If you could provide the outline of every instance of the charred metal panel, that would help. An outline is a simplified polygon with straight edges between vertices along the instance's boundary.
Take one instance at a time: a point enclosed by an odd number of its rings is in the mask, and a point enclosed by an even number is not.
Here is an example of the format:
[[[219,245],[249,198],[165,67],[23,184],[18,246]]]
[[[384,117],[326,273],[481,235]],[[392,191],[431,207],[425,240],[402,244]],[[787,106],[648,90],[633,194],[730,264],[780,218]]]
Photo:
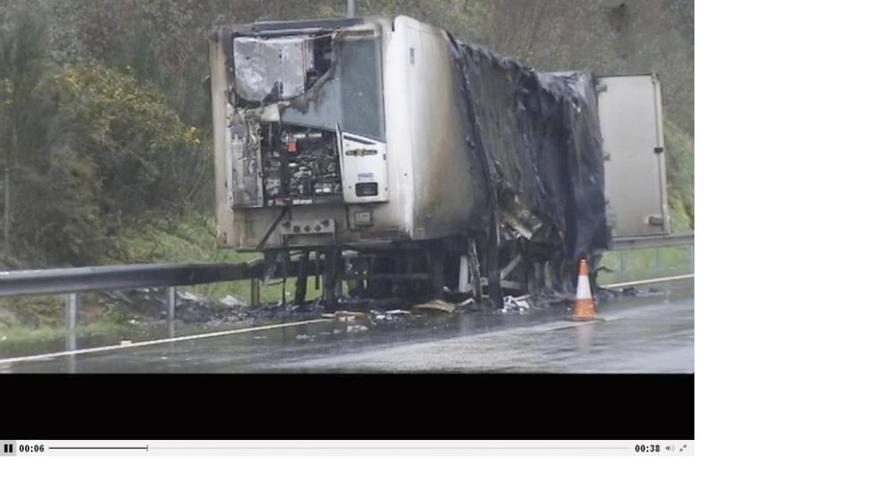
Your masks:
[[[287,124],[320,128],[330,130],[335,130],[337,123],[342,122],[341,87],[339,79],[333,78],[314,90],[314,97],[308,99],[297,106],[287,106],[281,112],[281,120]]]
[[[230,124],[227,129],[229,147],[228,158],[228,168],[230,203],[230,207],[234,208],[247,207],[259,207],[263,206],[261,171],[260,137],[258,124],[254,121],[241,119]]]
[[[308,69],[304,52],[306,43],[303,37],[256,38],[244,37],[237,37],[233,40],[235,84],[235,91],[242,99],[255,103],[293,98],[304,93],[305,89],[306,73]]]

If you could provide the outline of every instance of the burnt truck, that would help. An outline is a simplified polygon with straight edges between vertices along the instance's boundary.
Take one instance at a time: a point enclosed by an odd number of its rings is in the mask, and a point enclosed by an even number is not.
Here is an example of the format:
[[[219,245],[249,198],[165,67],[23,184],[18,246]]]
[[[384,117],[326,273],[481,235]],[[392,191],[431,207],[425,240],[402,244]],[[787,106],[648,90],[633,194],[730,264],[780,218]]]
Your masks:
[[[660,86],[656,74],[597,77],[586,71],[543,73],[461,40],[443,30],[404,16],[258,23],[217,27],[210,41],[211,88],[214,144],[217,239],[221,247],[264,253],[267,278],[320,276],[325,306],[332,307],[344,291],[353,298],[426,297],[465,294],[499,304],[504,293],[564,293],[571,290],[579,257],[595,258],[617,238],[668,234]],[[301,305],[306,285],[298,282],[295,299]]]

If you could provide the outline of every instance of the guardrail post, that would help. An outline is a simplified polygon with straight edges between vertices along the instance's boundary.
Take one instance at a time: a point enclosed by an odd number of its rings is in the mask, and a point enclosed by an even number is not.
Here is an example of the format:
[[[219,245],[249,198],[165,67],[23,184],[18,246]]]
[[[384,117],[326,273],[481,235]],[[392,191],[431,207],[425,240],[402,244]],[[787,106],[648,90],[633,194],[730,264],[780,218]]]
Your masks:
[[[167,319],[169,334],[170,337],[174,337],[175,333],[175,320],[176,298],[176,287],[172,286],[168,287],[167,304]]]
[[[655,262],[654,271],[654,276],[658,276],[662,273],[661,268],[663,267],[662,258],[662,249],[664,249],[659,247],[655,249],[655,257],[654,264]]]
[[[690,244],[688,247],[688,257],[689,267],[691,272],[694,272],[694,244]]]
[[[261,301],[261,285],[259,279],[251,279],[250,288],[250,306],[256,306],[260,305]]]
[[[461,255],[459,258],[459,268],[458,291],[460,293],[464,293],[468,291],[469,287],[469,272],[468,257],[465,255]]]
[[[69,293],[66,297],[66,303],[65,320],[67,332],[66,341],[66,350],[71,351],[76,349],[76,333],[75,329],[76,325],[77,307],[77,293]]]
[[[302,252],[299,258],[297,270],[296,287],[294,297],[294,305],[299,306],[304,305],[308,281],[308,265],[311,251],[307,249]]]

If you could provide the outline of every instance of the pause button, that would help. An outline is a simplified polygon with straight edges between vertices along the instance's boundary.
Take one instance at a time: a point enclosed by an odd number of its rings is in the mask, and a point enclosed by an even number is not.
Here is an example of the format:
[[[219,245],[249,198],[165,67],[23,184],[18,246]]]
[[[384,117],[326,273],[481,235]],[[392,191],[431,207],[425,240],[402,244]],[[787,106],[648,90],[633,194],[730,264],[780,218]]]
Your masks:
[[[3,444],[3,453],[5,454],[9,454],[14,453],[14,448],[13,444],[9,443],[5,444]]]

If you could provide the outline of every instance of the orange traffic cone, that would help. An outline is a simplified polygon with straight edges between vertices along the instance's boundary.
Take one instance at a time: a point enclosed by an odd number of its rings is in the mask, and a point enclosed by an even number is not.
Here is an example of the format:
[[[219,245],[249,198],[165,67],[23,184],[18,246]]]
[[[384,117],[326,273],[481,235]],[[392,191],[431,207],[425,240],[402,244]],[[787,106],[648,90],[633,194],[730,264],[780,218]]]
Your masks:
[[[597,319],[597,310],[591,292],[589,278],[589,267],[586,259],[582,258],[579,263],[579,268],[577,290],[572,315],[572,319],[578,321]]]

